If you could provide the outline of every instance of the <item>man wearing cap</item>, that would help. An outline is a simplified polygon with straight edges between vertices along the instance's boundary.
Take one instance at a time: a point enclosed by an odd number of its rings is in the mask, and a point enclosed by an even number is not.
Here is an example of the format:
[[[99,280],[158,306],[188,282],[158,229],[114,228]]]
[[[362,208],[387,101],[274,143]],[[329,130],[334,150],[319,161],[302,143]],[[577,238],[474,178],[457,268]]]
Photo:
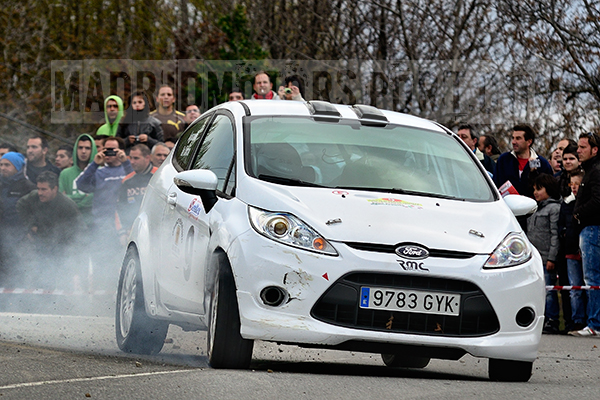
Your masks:
[[[15,152],[8,152],[1,157],[0,162],[0,258],[3,272],[8,268],[13,268],[18,261],[17,257],[19,253],[17,247],[26,234],[24,224],[21,220],[16,210],[16,205],[19,199],[30,192],[35,189],[35,185],[26,178],[23,172],[25,164],[25,158],[22,154]]]

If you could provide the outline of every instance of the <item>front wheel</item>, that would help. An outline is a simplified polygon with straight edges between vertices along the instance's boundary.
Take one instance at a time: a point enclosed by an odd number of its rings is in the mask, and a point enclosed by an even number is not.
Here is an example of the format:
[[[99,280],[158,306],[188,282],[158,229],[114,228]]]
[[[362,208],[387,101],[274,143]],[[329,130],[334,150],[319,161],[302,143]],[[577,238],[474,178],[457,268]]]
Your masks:
[[[237,302],[235,282],[229,265],[223,263],[219,268],[211,297],[211,302],[207,341],[207,349],[209,362],[212,368],[247,369],[250,365],[254,341],[242,338],[240,331],[239,307]]]
[[[148,316],[145,310],[139,257],[135,248],[131,247],[127,251],[121,271],[118,287],[115,323],[117,344],[121,351],[138,354],[158,354],[162,348],[167,334],[169,324],[163,321],[153,319]]]
[[[409,357],[403,356],[396,354],[382,354],[381,357],[386,366],[390,367],[415,368],[425,368],[429,363],[431,358],[423,357]]]
[[[527,382],[530,378],[532,374],[532,370],[533,362],[516,361],[512,360],[489,359],[488,371],[490,379],[494,381],[513,382]]]

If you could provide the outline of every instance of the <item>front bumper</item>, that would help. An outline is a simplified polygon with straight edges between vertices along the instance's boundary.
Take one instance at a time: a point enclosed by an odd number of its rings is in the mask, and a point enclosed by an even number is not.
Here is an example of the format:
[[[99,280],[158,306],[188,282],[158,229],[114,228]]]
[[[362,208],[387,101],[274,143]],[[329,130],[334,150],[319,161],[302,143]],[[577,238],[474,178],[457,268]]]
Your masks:
[[[341,243],[332,243],[339,253],[338,257],[320,255],[278,244],[249,230],[235,240],[229,248],[228,253],[236,280],[241,323],[241,333],[244,338],[297,344],[310,347],[357,348],[350,343],[367,343],[391,346],[407,346],[411,348],[457,350],[481,357],[528,361],[535,360],[543,326],[545,291],[541,261],[536,253],[530,261],[516,267],[486,271],[482,267],[488,256],[478,255],[467,259],[427,258],[421,269],[409,270],[400,266],[398,255],[358,250]],[[408,277],[414,277],[418,281],[461,281],[469,288],[476,288],[492,309],[496,326],[492,330],[442,332],[407,330],[388,331],[382,326],[355,326],[351,323],[340,323],[329,320],[316,312],[315,306],[335,283],[352,274],[364,276],[398,277],[398,282],[403,282]],[[285,301],[278,307],[266,306],[260,299],[260,291],[269,285],[283,288],[287,294]],[[535,313],[535,321],[526,327],[518,326],[515,315],[524,307],[530,307]],[[432,357],[446,358],[443,351],[425,352]],[[416,318],[423,315],[411,314]]]

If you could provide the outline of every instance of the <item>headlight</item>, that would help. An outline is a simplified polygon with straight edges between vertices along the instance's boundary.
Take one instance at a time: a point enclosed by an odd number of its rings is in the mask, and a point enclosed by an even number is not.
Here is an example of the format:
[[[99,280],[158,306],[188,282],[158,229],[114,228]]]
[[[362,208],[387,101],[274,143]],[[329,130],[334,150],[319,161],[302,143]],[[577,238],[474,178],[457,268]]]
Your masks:
[[[308,225],[293,215],[286,213],[270,212],[258,209],[253,207],[249,207],[249,217],[252,227],[259,233],[278,242],[295,247],[318,253],[338,256],[337,251],[327,241]]]
[[[491,255],[484,265],[484,268],[502,268],[514,266],[527,262],[532,256],[532,251],[529,243],[523,233],[518,233],[512,232],[506,236],[506,237]]]

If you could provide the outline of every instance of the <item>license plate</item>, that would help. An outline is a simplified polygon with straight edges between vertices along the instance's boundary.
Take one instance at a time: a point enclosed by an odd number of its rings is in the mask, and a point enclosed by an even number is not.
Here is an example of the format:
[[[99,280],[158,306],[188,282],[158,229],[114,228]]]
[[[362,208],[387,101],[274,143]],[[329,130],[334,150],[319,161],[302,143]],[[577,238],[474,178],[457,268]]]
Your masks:
[[[411,312],[454,316],[458,316],[460,308],[460,295],[453,293],[432,292],[406,289],[399,289],[372,287],[361,287],[361,295],[360,308],[367,309],[374,309]]]

